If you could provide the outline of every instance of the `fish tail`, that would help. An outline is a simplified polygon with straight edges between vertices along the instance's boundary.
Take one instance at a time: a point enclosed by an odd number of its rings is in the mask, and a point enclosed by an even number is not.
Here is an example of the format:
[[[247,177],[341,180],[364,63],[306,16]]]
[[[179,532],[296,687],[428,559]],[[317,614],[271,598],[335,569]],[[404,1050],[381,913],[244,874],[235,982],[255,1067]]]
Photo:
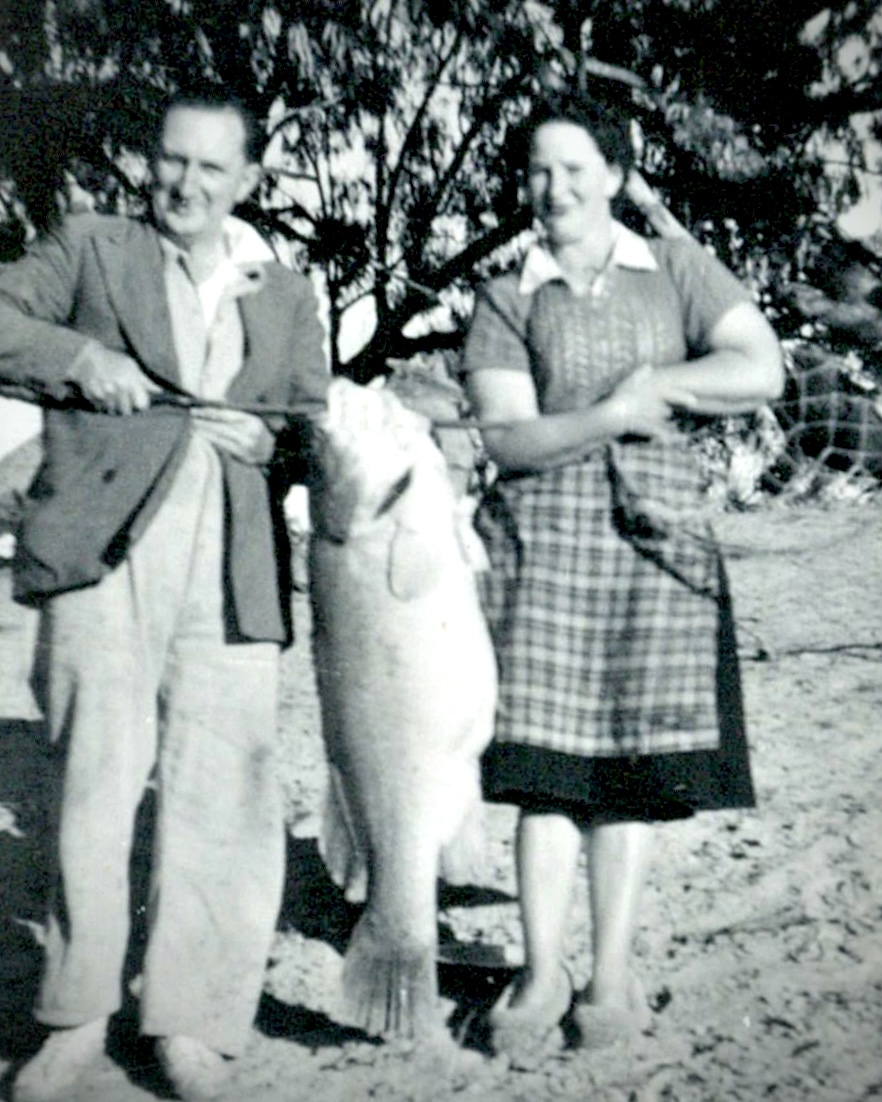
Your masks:
[[[439,1009],[435,946],[405,946],[377,934],[371,915],[367,912],[356,925],[344,960],[343,989],[347,1005],[357,1024],[374,1036],[423,1037],[439,1028]]]

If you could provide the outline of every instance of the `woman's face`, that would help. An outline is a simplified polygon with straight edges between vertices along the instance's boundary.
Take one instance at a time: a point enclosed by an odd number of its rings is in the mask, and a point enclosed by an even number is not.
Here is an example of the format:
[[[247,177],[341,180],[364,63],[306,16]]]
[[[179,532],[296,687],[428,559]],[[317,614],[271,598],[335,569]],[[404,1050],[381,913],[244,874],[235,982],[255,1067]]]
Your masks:
[[[584,240],[610,217],[610,201],[622,185],[623,177],[620,167],[607,163],[592,137],[581,125],[567,121],[548,121],[538,127],[532,138],[529,166],[529,191],[534,212],[544,225],[552,245],[574,244]]]

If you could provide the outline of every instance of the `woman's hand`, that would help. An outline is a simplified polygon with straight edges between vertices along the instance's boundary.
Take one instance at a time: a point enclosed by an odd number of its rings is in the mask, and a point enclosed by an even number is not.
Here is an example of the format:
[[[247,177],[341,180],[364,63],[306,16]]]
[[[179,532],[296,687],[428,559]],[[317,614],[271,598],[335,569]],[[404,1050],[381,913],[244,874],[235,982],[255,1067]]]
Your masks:
[[[779,398],[785,385],[780,346],[776,335],[757,306],[748,302],[741,302],[726,311],[711,330],[708,341],[709,350],[706,354],[681,363],[661,366],[655,370],[666,387],[677,387],[692,394],[695,401],[688,407],[698,414],[727,415],[753,411],[765,403]]]
[[[612,426],[618,426],[615,435],[633,435],[649,437],[667,436],[671,433],[671,421],[675,408],[691,409],[695,404],[694,395],[666,381],[664,374],[647,365],[643,365],[621,382],[606,400]]]
[[[269,462],[275,449],[275,437],[260,417],[254,414],[235,410],[212,408],[200,408],[191,415],[197,433],[216,447],[243,463],[255,466],[262,466]]]
[[[667,378],[664,372],[650,367],[640,367],[606,399],[586,408],[577,408],[558,413],[540,414],[535,387],[531,376],[524,372],[500,369],[473,372],[468,378],[468,394],[479,419],[499,424],[484,429],[482,435],[489,456],[501,472],[520,472],[544,470],[579,460],[593,448],[622,435],[660,436],[672,430],[669,424],[674,407],[691,407],[691,394]]]

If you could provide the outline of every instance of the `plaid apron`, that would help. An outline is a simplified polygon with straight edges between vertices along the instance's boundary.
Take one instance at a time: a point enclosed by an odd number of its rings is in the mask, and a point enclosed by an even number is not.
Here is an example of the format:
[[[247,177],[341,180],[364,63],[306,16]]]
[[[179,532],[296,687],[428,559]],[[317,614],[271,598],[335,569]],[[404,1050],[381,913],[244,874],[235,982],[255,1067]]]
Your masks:
[[[719,621],[719,555],[706,521],[701,519],[704,485],[685,437],[669,442],[627,438],[596,448],[582,461],[537,474],[498,479],[487,492],[475,519],[492,561],[481,592],[499,660],[501,681],[496,739],[587,757],[606,757],[714,749],[720,744],[717,705],[717,636]],[[685,355],[679,316],[635,324],[634,303],[612,327],[600,312],[615,309],[615,295],[603,303],[575,297],[561,284],[540,287],[533,298],[526,330],[541,407],[545,412],[594,404],[641,362],[673,362]]]

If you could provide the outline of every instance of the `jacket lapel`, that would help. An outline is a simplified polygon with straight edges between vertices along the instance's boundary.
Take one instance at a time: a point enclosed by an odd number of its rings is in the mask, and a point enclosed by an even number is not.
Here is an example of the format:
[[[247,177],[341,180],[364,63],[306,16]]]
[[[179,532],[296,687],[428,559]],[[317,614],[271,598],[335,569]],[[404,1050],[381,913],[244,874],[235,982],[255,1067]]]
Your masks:
[[[242,369],[232,381],[227,396],[230,401],[248,401],[259,400],[278,386],[278,368],[280,361],[278,342],[283,330],[279,323],[279,310],[284,308],[273,291],[274,285],[267,271],[266,284],[256,293],[243,295],[239,300],[243,324],[245,343]]]
[[[180,389],[180,379],[173,339],[165,287],[163,254],[155,230],[146,223],[132,221],[122,228],[119,234],[95,240],[95,248],[104,278],[108,296],[122,331],[139,363],[158,379],[174,389]]]

